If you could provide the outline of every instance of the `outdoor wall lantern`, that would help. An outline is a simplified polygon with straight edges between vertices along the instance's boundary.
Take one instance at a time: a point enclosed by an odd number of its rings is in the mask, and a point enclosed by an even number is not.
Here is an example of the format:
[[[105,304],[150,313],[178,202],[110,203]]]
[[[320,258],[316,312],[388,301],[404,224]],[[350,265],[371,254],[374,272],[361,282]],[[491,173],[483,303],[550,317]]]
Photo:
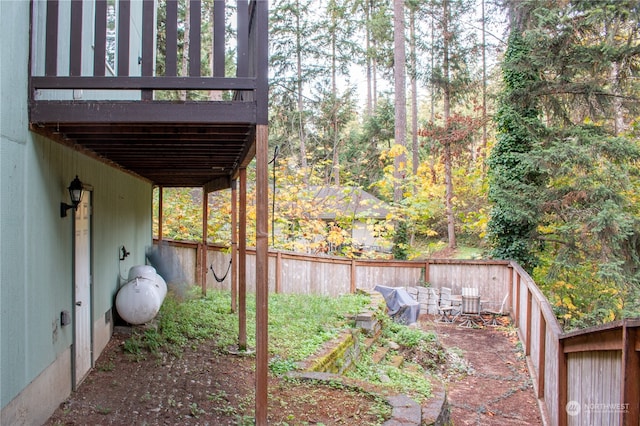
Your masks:
[[[72,208],[77,209],[82,197],[83,187],[82,183],[76,174],[75,179],[71,182],[68,188],[69,193],[71,201],[71,205],[62,202],[60,206],[60,211],[61,217],[67,217],[67,210]]]

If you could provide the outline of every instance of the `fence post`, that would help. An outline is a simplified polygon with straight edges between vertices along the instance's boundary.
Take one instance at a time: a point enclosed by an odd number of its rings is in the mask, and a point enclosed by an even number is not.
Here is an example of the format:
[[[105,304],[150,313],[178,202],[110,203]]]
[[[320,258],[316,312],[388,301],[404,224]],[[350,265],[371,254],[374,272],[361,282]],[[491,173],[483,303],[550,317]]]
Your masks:
[[[203,242],[202,245],[203,249],[202,250],[202,258],[201,273],[201,277],[202,295],[206,297],[207,291],[207,283],[208,261],[208,246],[206,242]]]
[[[351,260],[350,281],[350,294],[354,294],[356,290],[356,263],[355,258]]]
[[[202,280],[202,275],[203,261],[202,252],[203,248],[202,243],[197,243],[196,248],[195,271],[195,280],[196,284],[200,284],[201,288],[203,287]]]
[[[564,342],[560,338],[558,341],[558,364],[557,368],[558,372],[558,404],[556,408],[557,412],[558,426],[567,426],[567,414],[566,407],[568,402],[567,387],[567,356],[564,352]]]
[[[526,340],[525,345],[525,356],[529,356],[531,352],[531,341],[532,323],[531,318],[532,318],[531,314],[532,304],[532,294],[528,287],[527,289],[527,294],[526,315],[526,319],[527,323],[526,327],[525,336]]]
[[[277,294],[281,292],[282,270],[282,254],[279,250],[276,254],[275,277],[275,293]]]
[[[544,395],[545,379],[545,371],[546,349],[546,321],[542,309],[539,309],[539,343],[538,366],[538,376],[537,397],[541,399]]]
[[[515,269],[510,262],[507,269],[508,273],[508,278],[507,283],[508,287],[507,292],[508,290],[508,295],[509,304],[508,309],[511,317],[514,318],[515,314],[514,307],[515,306],[514,299],[513,289],[514,273],[516,273]]]
[[[520,273],[516,274],[516,285],[515,304],[514,309],[515,313],[515,317],[516,327],[519,327],[520,311],[520,290],[521,278]]]
[[[640,399],[640,382],[638,378],[640,375],[640,334],[639,329],[640,325],[640,321],[634,321],[638,324],[630,324],[631,320],[625,320],[623,327],[622,358],[621,374],[622,378],[621,401],[621,413],[620,424],[626,426],[635,426],[640,424],[640,408],[638,402]]]

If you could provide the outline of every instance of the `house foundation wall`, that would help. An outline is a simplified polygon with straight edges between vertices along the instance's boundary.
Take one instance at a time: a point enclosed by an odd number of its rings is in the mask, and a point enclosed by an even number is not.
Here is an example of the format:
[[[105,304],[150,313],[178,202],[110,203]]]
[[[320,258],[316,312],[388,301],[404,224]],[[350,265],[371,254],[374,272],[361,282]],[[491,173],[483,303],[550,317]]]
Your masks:
[[[71,347],[61,352],[54,362],[45,369],[8,404],[2,410],[0,414],[0,424],[13,426],[24,425],[43,424],[71,392]]]
[[[110,309],[104,314],[104,318],[99,318],[94,322],[93,329],[93,358],[94,368],[96,361],[107,345],[113,333],[113,329],[112,310]]]

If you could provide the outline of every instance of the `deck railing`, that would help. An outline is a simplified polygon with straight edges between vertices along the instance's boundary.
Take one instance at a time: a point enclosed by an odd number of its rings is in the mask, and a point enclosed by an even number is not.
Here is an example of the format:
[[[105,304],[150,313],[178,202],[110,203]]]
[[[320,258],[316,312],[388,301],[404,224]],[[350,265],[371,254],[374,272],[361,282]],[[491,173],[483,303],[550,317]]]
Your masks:
[[[508,293],[507,308],[515,325],[526,356],[534,388],[543,417],[548,425],[583,425],[588,424],[639,425],[640,414],[640,319],[631,319],[565,334],[556,320],[552,307],[529,275],[517,263],[505,261],[433,259],[421,261],[383,261],[316,256],[276,251],[269,252],[269,292],[336,295],[350,293],[357,288],[372,288],[377,284],[412,287],[426,283],[435,288],[446,286],[459,293],[462,286],[478,288],[482,298],[499,305]],[[223,247],[207,246],[207,266],[199,263],[204,245],[196,243],[162,241],[162,247],[170,252],[175,264],[181,266],[185,279],[195,283],[201,275],[200,268],[211,268],[220,279],[229,267],[230,255]],[[247,292],[255,290],[254,253],[249,249],[247,263]],[[230,274],[218,283],[212,273],[207,273],[207,288],[230,289],[231,281]]]
[[[85,99],[92,96],[98,99],[122,99],[123,93],[128,92],[125,99],[154,100],[154,91],[166,90],[191,91],[231,91],[233,99],[219,99],[229,101],[253,101],[261,97],[266,103],[267,79],[266,45],[260,41],[267,36],[267,0],[215,0],[210,16],[202,16],[203,0],[189,0],[189,19],[185,20],[178,12],[178,0],[96,0],[92,2],[83,1],[33,0],[32,5],[31,72],[30,87],[33,99]],[[185,48],[185,39],[178,34],[188,33],[189,49]],[[211,35],[203,38],[205,27]],[[234,75],[227,75],[230,64]],[[203,48],[204,39],[212,42]],[[186,64],[186,73],[182,72],[182,64]]]

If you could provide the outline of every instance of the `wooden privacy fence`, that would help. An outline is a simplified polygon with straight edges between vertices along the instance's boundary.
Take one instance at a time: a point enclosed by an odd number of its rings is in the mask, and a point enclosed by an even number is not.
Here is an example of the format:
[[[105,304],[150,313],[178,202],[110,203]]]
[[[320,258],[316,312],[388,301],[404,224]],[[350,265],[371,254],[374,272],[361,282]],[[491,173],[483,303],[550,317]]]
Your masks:
[[[564,334],[555,317],[552,307],[529,275],[515,262],[491,260],[468,260],[432,259],[417,261],[405,261],[350,259],[273,251],[269,254],[269,291],[277,293],[320,294],[332,296],[352,293],[358,288],[370,289],[378,285],[394,287],[413,287],[427,285],[434,288],[451,287],[453,294],[460,294],[463,287],[477,287],[484,301],[498,307],[507,295],[506,308],[515,324],[526,355],[533,384],[543,417],[548,425],[640,425],[640,319],[631,319]],[[230,290],[231,274],[225,274],[229,267],[231,255],[223,247],[207,245],[207,265],[202,264],[204,244],[177,242],[163,240],[161,245],[171,253],[175,262],[181,265],[185,279],[196,284],[202,275],[202,268],[207,268],[206,289]],[[250,292],[255,291],[255,251],[247,250],[246,288]]]
[[[364,259],[349,259],[331,256],[320,256],[278,251],[269,251],[269,291],[277,293],[318,294],[333,296],[352,293],[358,288],[371,289],[377,285],[383,285],[393,287],[413,287],[428,284],[433,288],[450,287],[454,294],[460,294],[463,287],[477,287],[485,300],[499,305],[509,290],[510,264],[506,261],[432,259],[417,261],[374,260]],[[214,245],[207,245],[207,262],[204,266],[201,261],[204,247],[201,243],[182,242],[163,240],[162,245],[170,249],[175,261],[181,264],[185,277],[189,282],[202,284],[199,279],[203,267],[207,269],[206,288],[229,290],[231,285],[231,275],[224,276],[229,266],[231,255],[226,248]],[[255,250],[247,249],[247,291],[251,292],[255,291]],[[219,282],[216,277],[225,279]]]
[[[512,305],[511,316],[515,324],[526,355],[534,386],[544,418],[552,425],[615,425],[636,426],[640,424],[640,319],[630,319],[568,333],[563,333],[556,319],[551,306],[529,275],[518,264],[511,262],[511,295]]]

